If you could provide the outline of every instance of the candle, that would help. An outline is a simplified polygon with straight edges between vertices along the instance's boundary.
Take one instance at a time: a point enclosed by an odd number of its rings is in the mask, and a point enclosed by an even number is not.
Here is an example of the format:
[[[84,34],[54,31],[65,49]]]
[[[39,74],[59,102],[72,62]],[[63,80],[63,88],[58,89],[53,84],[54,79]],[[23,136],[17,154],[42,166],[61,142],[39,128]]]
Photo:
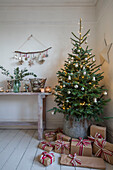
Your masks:
[[[45,91],[49,93],[51,93],[51,87],[49,86],[47,87],[46,87]]]
[[[41,93],[44,93],[45,89],[44,91],[44,88],[41,88]]]

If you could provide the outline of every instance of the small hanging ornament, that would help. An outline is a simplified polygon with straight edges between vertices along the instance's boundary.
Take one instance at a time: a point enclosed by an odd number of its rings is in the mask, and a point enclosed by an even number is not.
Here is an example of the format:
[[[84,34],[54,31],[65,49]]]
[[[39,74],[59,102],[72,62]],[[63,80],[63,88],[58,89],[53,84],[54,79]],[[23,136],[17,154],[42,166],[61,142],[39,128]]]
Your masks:
[[[97,103],[97,98],[94,98],[94,102]]]
[[[93,63],[95,61],[95,57],[93,57],[92,59]]]
[[[29,66],[32,66],[34,64],[32,60],[29,60],[28,64],[29,62]]]
[[[72,92],[69,90],[68,93],[69,94]]]
[[[95,77],[94,76],[92,80],[95,81]]]
[[[107,95],[107,91],[106,91],[102,94]]]
[[[74,57],[70,58],[73,60],[74,60]]]
[[[78,85],[73,86],[76,88],[78,88]]]
[[[78,63],[76,63],[75,65],[76,69],[78,67]]]
[[[81,89],[83,92],[84,88],[84,87],[82,87]]]
[[[86,75],[86,71],[85,72],[84,70],[83,75]]]
[[[71,80],[71,76],[69,74],[68,79],[69,80]]]
[[[66,100],[67,104],[69,101],[70,100]]]

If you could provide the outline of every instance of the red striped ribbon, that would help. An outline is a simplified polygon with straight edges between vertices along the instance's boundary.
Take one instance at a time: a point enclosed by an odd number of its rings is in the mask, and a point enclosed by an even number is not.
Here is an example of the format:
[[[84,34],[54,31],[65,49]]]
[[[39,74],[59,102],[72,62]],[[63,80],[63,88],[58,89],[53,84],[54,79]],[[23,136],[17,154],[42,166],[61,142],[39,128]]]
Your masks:
[[[45,133],[46,138],[47,137],[51,137],[55,135],[55,133],[53,132],[47,132],[49,133]]]
[[[98,150],[95,154],[95,156],[100,157],[102,157],[102,153],[104,155],[104,159],[108,162],[110,163],[110,161],[108,155],[111,156],[113,155],[113,152],[110,151],[104,148],[106,144],[106,141],[104,140],[103,139],[101,144],[97,139],[94,143],[98,148]]]
[[[93,138],[93,136],[89,136],[88,139],[93,142],[95,141],[95,138],[103,139],[102,135],[98,133],[97,132]]]
[[[66,145],[64,141],[57,140],[55,144],[57,147],[57,149],[58,151],[61,147],[61,153],[64,153],[64,148],[68,149],[69,151],[69,145],[67,143]]]
[[[46,146],[53,147],[53,145],[49,142],[43,141],[41,142],[42,146],[43,151],[44,150]]]
[[[42,152],[41,157],[40,159],[42,164],[44,164],[44,162],[45,158],[49,157],[51,161],[50,165],[51,163],[52,165],[54,154],[52,153]]]
[[[78,141],[78,139],[74,139],[71,141],[78,142],[76,145],[76,146],[80,146],[79,151],[79,155],[82,156],[83,154],[83,150],[84,146],[86,146],[90,144],[91,144],[89,140],[81,138],[80,136]]]
[[[69,162],[72,163],[73,166],[77,166],[77,162],[79,164],[81,164],[81,160],[76,158],[76,152],[74,155],[70,154],[67,156],[70,157],[72,160]]]

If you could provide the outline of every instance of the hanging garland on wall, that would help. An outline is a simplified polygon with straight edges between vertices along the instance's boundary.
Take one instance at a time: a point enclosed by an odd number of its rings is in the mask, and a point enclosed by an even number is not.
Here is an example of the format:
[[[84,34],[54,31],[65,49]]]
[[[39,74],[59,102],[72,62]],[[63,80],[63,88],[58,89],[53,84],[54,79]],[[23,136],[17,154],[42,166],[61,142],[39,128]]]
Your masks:
[[[29,36],[25,42],[21,45],[17,51],[14,51],[14,55],[15,54],[13,58],[14,59],[18,60],[18,64],[21,65],[26,61],[27,61],[29,66],[35,65],[33,64],[36,62],[39,64],[43,64],[45,62],[45,58],[49,57],[48,56],[48,49],[49,51],[52,47],[46,48],[45,45],[43,44],[32,35],[30,36]],[[41,51],[26,52],[18,50],[21,48],[28,42],[26,41],[28,41],[32,38],[39,43],[45,47],[46,49],[45,49]]]

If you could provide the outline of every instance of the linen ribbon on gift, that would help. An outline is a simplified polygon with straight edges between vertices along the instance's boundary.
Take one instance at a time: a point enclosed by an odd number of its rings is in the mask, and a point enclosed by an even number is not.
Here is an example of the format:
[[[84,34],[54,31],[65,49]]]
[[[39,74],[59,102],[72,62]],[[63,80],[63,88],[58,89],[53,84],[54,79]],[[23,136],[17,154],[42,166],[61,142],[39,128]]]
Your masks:
[[[77,158],[76,157],[76,152],[74,155],[70,154],[67,156],[70,157],[72,160],[69,162],[72,163],[72,166],[77,166],[77,162],[79,164],[81,164],[81,160]]]
[[[79,153],[80,156],[84,155],[83,154],[83,150],[84,146],[86,146],[90,144],[90,141],[86,139],[84,139],[80,137],[79,136],[79,141],[78,139],[74,139],[71,141],[75,142],[79,142],[76,144],[76,146],[80,146]]]
[[[107,156],[112,156],[113,154],[112,152],[104,148],[106,144],[106,141],[104,140],[103,139],[101,144],[98,140],[97,140],[93,143],[97,146],[98,150],[95,154],[95,156],[100,157],[102,157],[102,153],[104,155],[104,159],[108,162],[110,163],[109,157]]]
[[[54,144],[57,146],[57,150],[61,149],[61,153],[64,153],[64,148],[68,149],[69,151],[69,145],[64,143],[64,141],[56,140],[58,141]]]
[[[42,143],[41,141],[42,147],[43,151],[44,150],[46,146],[53,147],[55,147],[49,142],[43,141]]]
[[[63,134],[58,134],[58,139],[59,139],[63,140],[64,136]]]
[[[52,153],[42,152],[40,159],[42,164],[44,164],[44,162],[45,158],[49,157],[51,161],[50,165],[51,163],[52,165],[54,154]]]
[[[95,138],[103,139],[102,135],[98,133],[97,132],[93,138],[93,136],[89,136],[88,139],[93,142],[95,141]]]
[[[55,135],[55,133],[53,132],[47,132],[49,133],[45,133],[46,138],[47,137],[51,137]]]

